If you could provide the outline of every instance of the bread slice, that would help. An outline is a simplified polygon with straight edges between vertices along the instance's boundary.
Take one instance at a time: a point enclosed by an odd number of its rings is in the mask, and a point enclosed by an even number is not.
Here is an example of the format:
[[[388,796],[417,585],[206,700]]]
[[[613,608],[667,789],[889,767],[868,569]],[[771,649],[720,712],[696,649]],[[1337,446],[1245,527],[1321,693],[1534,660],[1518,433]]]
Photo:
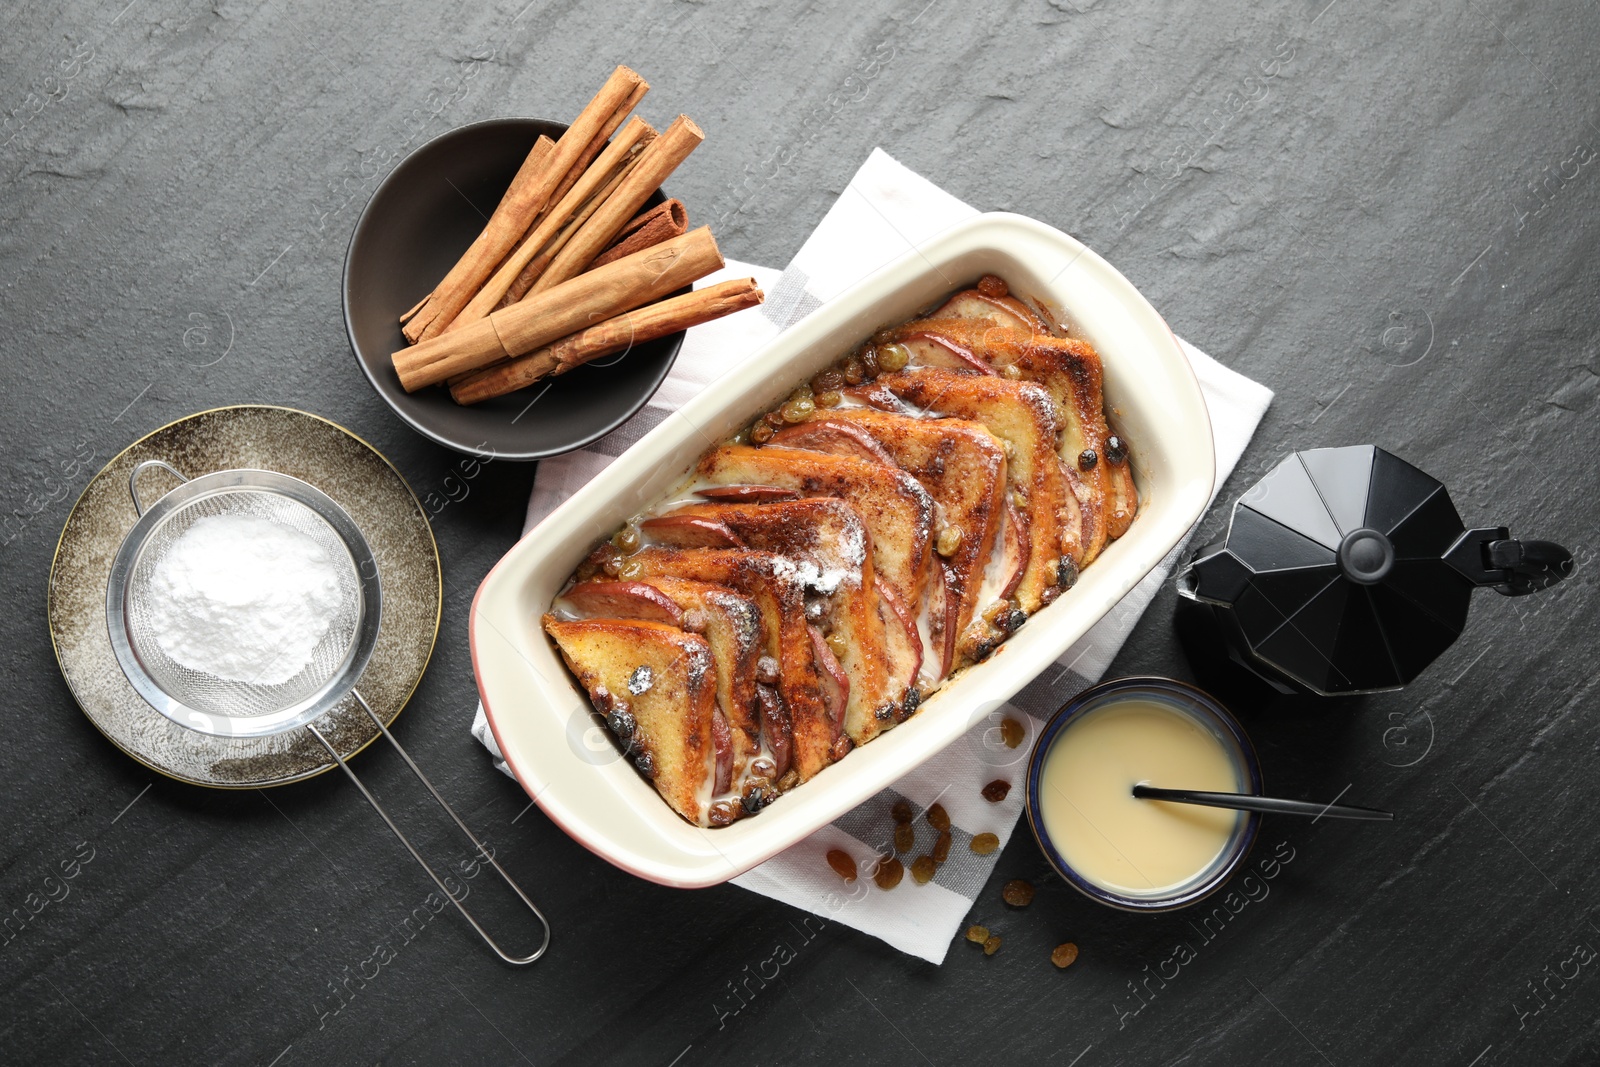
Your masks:
[[[935,506],[927,491],[910,475],[894,467],[853,458],[801,451],[733,445],[717,448],[702,458],[697,474],[706,481],[721,485],[761,485],[793,490],[805,496],[827,496],[842,499],[858,512],[870,535],[875,572],[893,596],[914,613],[920,610],[930,571],[931,543]]]
[[[543,619],[544,627],[635,765],[675,811],[692,823],[706,826],[714,765],[712,722],[715,705],[715,683],[709,648],[704,639],[664,623],[616,619],[566,620],[547,614]]]
[[[780,555],[798,565],[817,605],[823,609],[818,636],[837,635],[838,663],[846,681],[844,730],[855,744],[864,743],[895,722],[914,675],[892,675],[870,548],[870,537],[855,510],[837,498],[819,497],[762,504],[692,504],[641,523],[641,529],[648,537],[671,541],[678,534],[696,530],[685,518],[723,525],[747,547]],[[825,665],[834,652],[825,641],[817,657]]]
[[[647,581],[587,581],[574,585],[556,601],[557,612],[571,611],[577,617],[605,617],[663,622],[705,637],[711,652],[716,675],[717,704],[731,735],[731,758],[718,767],[718,795],[743,776],[750,762],[760,754],[760,725],[756,691],[757,662],[762,650],[759,612],[754,601],[722,585],[658,576]]]
[[[1002,444],[981,423],[959,418],[922,419],[866,408],[819,412],[816,417],[777,432],[770,445],[808,449],[896,464],[917,479],[940,507],[942,526],[935,541],[950,527],[959,533],[959,541],[951,552],[937,559],[943,584],[938,609],[932,615],[941,676],[952,670],[958,635],[967,628],[973,617],[1004,512],[1006,460]]]
[[[849,749],[847,739],[841,747],[842,723],[831,717],[824,703],[818,664],[805,616],[805,588],[793,563],[777,555],[745,548],[723,549],[679,549],[651,546],[630,555],[628,563],[637,566],[636,578],[647,581],[657,577],[674,577],[728,586],[755,602],[761,617],[762,642],[765,653],[776,659],[777,686],[791,730],[790,736],[766,738],[780,764],[777,777],[783,777],[782,752],[790,753],[790,765],[801,781],[807,780]]]
[[[1080,505],[1069,487],[1057,454],[1059,423],[1049,394],[1038,385],[991,376],[921,368],[880,375],[871,389],[883,390],[926,411],[978,421],[1007,446],[1006,478],[1014,509],[1025,525],[1030,556],[1016,589],[1017,607],[1030,616],[1075,580],[1082,555]]]
[[[1024,379],[1038,382],[1049,389],[1062,414],[1062,460],[1100,503],[1100,535],[1087,540],[1086,562],[1097,555],[1102,545],[1123,535],[1136,515],[1138,499],[1125,449],[1108,448],[1111,432],[1106,421],[1101,359],[1090,344],[1081,339],[1060,336],[1038,312],[1009,295],[1004,280],[986,275],[975,288],[958,292],[929,315],[890,330],[890,339],[906,343],[918,360],[932,366],[959,366],[978,369],[1015,365]],[[1097,462],[1086,472],[1077,461],[1085,450],[1094,450]]]

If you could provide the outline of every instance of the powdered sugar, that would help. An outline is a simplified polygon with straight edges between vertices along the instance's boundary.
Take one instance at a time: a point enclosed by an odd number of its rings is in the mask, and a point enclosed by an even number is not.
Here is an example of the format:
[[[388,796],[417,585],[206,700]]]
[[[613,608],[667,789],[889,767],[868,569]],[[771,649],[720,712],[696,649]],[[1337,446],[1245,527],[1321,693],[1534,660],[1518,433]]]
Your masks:
[[[180,665],[225,679],[267,685],[286,683],[307,666],[342,604],[341,578],[348,562],[335,559],[313,538],[282,523],[252,515],[224,514],[200,518],[179,536],[154,567],[148,589],[153,628],[161,649]]]

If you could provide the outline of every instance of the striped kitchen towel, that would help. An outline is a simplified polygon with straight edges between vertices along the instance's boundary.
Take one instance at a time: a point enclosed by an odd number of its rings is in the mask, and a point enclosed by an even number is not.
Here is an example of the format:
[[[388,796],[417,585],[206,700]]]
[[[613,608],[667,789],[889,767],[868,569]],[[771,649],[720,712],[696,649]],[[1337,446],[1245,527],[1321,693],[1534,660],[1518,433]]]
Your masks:
[[[974,835],[989,832],[1008,842],[1023,806],[1022,782],[1033,737],[1054,709],[1101,676],[1185,547],[1180,545],[1047,672],[973,727],[964,739],[814,835],[734,880],[735,884],[873,935],[909,954],[940,964],[1000,854],[979,856],[966,847]],[[690,329],[672,373],[644,410],[589,448],[540,463],[528,509],[525,532],[701,388],[785,329],[900,253],[976,212],[881,151],[875,150],[784,272],[734,261],[701,284],[754,275],[769,297],[762,307]],[[865,875],[889,845],[892,805],[903,797],[920,813],[937,800],[951,816],[953,841],[949,859],[928,885],[915,886],[908,877],[896,892],[880,892],[866,876],[845,884],[828,867],[824,856],[833,848],[850,852]],[[1180,341],[1193,366],[1210,411],[1216,449],[1217,487],[1226,481],[1272,399],[1271,391]],[[480,706],[471,730],[506,770]],[[1027,736],[1015,748],[1004,744],[999,724],[1008,716],[1024,727]],[[1003,802],[991,803],[980,797],[981,786],[998,778],[1013,785]],[[917,817],[914,856],[930,849],[935,832]]]

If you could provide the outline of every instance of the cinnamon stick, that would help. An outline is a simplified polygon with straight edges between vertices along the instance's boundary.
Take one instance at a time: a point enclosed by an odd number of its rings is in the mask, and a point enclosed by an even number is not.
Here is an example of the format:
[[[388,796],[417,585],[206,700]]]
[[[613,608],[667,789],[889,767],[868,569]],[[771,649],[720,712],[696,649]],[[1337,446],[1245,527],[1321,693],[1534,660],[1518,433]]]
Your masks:
[[[671,199],[637,216],[624,227],[616,243],[594,260],[591,269],[680,235],[688,230],[686,212],[680,200]]]
[[[406,324],[407,339],[425,340],[438,335],[451,323],[551,200],[551,195],[604,126],[624,104],[633,99],[639,86],[647,83],[628,67],[619,66],[580,114],[555,143],[554,148],[519,189],[517,180],[502,200],[483,232],[436,288],[429,308]],[[425,316],[429,321],[413,332]]]
[[[543,179],[545,166],[556,147],[556,142],[541,134],[534,143],[486,224],[463,255],[428,296],[409,312],[402,331],[408,339],[414,341],[421,336],[439,311],[441,291],[471,268],[469,264],[477,257],[482,257],[496,240],[492,229],[512,225],[507,220],[527,206],[537,196]]]
[[[572,238],[532,287],[529,295],[536,295],[568,280],[588,269],[599,254],[610,245],[625,224],[638,213],[644,203],[672,172],[704,140],[704,134],[688,116],[679,115],[668,128],[645,149],[631,174]]]
[[[464,327],[392,354],[392,361],[403,386],[409,393],[508,357],[519,356],[586,327],[643,306],[722,267],[724,262],[708,227],[702,227],[683,236],[626,257],[531,296]]]
[[[655,137],[655,130],[636,115],[617,137],[574,182],[559,202],[547,212],[465,306],[449,328],[453,329],[486,316],[493,310],[530,261],[591,197],[605,185],[619,167],[630,160]]]
[[[521,389],[544,377],[558,375],[602,356],[610,355],[761,303],[765,297],[754,278],[730,280],[630,311],[554,342],[529,354],[468,375],[450,385],[451,396],[460,404],[473,404]]]
[[[638,163],[638,156],[627,163],[597,192],[580,208],[534,258],[530,260],[497,304],[497,308],[503,308],[523,298],[570,240],[615,190]]]

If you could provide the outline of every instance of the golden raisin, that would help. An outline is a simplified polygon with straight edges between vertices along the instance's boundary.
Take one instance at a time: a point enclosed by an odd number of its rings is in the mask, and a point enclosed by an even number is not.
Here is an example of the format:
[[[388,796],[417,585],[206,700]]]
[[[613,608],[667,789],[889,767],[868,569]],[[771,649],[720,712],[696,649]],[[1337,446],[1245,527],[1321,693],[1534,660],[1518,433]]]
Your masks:
[[[643,564],[635,559],[630,559],[621,563],[617,576],[626,580],[631,580],[640,576],[643,572]]]
[[[1013,718],[1008,717],[1003,719],[1000,727],[1002,738],[1008,748],[1016,748],[1022,743],[1026,735],[1026,731],[1022,724]]]
[[[992,935],[983,942],[983,951],[986,956],[993,956],[999,949],[1003,940],[997,935]]]
[[[1009,380],[1019,380],[1022,376],[1022,371],[1014,364],[1007,364],[1000,370],[1003,377]]]
[[[837,407],[843,400],[842,392],[838,390],[827,390],[817,394],[815,398],[815,404],[821,407],[830,408]]]
[[[967,940],[979,944],[984,943],[990,935],[989,931],[986,927],[979,925],[973,925],[967,929],[965,936]]]
[[[786,423],[781,411],[774,410],[766,413],[762,416],[763,421],[775,430],[781,428]]]
[[[850,385],[858,385],[865,379],[865,370],[862,362],[857,356],[850,356],[844,360],[841,370],[845,382]]]
[[[1002,891],[1003,900],[1009,905],[1016,907],[1024,907],[1031,903],[1035,892],[1034,888],[1031,883],[1025,880],[1017,879],[1006,883]]]
[[[935,862],[941,864],[945,863],[948,859],[952,841],[952,834],[947,830],[939,835],[934,844],[931,855]]]
[[[787,401],[781,408],[781,414],[784,421],[793,424],[805,421],[814,411],[815,407],[813,399],[807,396]]]
[[[913,817],[913,808],[908,800],[901,798],[894,803],[891,809],[892,818],[897,823],[908,823]]]
[[[939,555],[948,558],[954,555],[960,548],[963,538],[962,530],[955,526],[946,526],[940,531],[935,547]]]
[[[842,632],[836,630],[829,633],[825,638],[825,642],[836,658],[843,660],[847,653],[849,648],[848,642]]]
[[[640,529],[630,522],[613,536],[612,542],[622,553],[631,554],[639,549],[641,541]]]
[[[941,804],[936,802],[926,811],[926,818],[929,824],[941,832],[949,830],[951,822],[948,814]]]
[[[909,822],[897,824],[894,833],[894,842],[896,850],[900,852],[907,852],[914,846],[915,838],[914,829]]]
[[[872,877],[879,888],[886,891],[895,888],[902,880],[904,873],[904,867],[898,859],[891,857],[880,858]]]
[[[905,345],[898,343],[888,343],[877,349],[877,356],[879,365],[882,370],[892,372],[901,370],[909,363],[911,354],[909,350]]]
[[[914,861],[911,868],[912,875],[917,884],[926,884],[932,880],[937,870],[937,865],[930,856],[924,855]]]
[[[1007,781],[997,779],[989,783],[981,789],[981,794],[986,800],[996,803],[1003,801],[1008,794],[1011,787]]]
[[[770,441],[774,434],[773,428],[764,421],[760,421],[751,428],[749,435],[751,442],[760,445]]]
[[[602,563],[602,569],[607,576],[614,578],[618,576],[623,563],[623,559],[620,555],[613,552],[605,557]]]
[[[999,837],[995,834],[986,832],[975,836],[971,841],[969,845],[971,851],[979,855],[990,855],[999,848]]]
[[[841,850],[835,849],[829,851],[826,856],[827,862],[837,874],[847,882],[854,881],[857,877],[857,866],[855,860],[847,853]]]
[[[1051,953],[1051,961],[1058,968],[1063,969],[1071,965],[1078,956],[1078,948],[1075,943],[1068,942],[1057,946]]]

